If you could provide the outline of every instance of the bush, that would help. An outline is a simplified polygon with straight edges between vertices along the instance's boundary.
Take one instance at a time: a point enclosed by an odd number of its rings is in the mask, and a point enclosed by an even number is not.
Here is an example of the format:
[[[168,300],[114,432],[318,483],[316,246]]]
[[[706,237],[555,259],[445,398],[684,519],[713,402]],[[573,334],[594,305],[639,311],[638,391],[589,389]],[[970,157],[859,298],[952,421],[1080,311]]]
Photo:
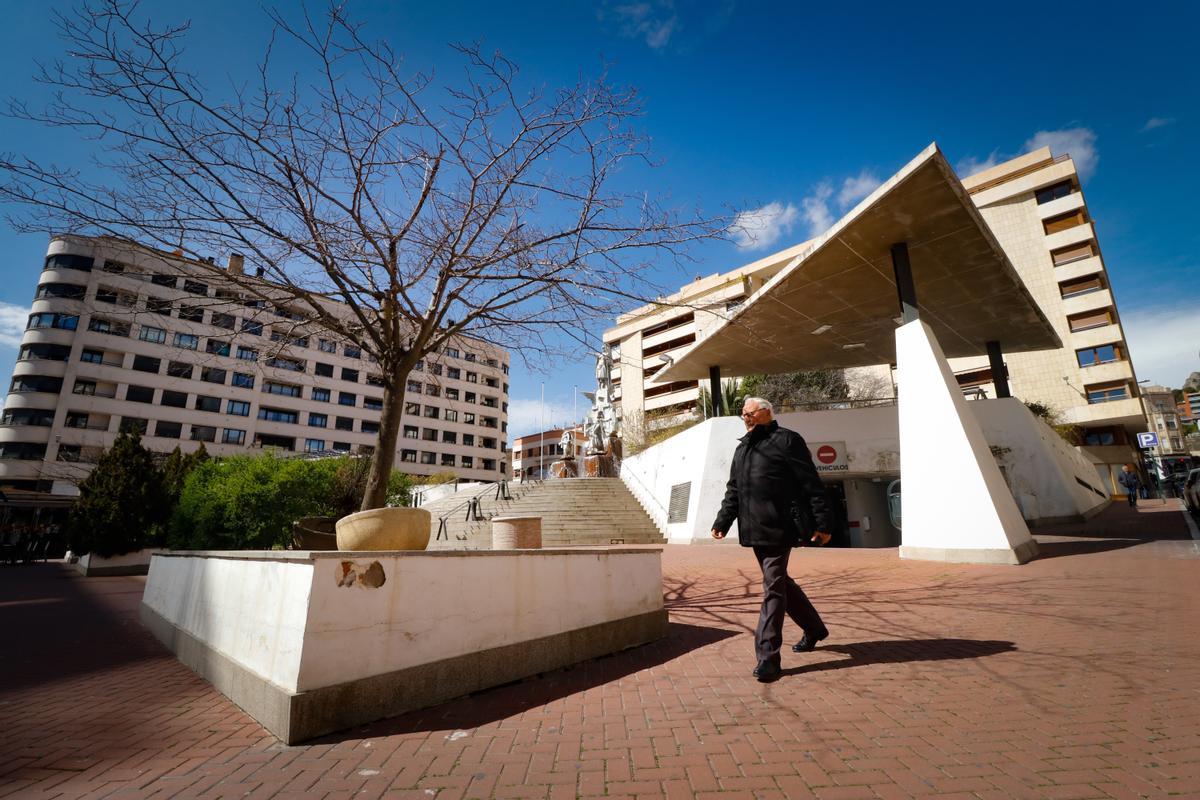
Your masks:
[[[100,458],[95,468],[80,485],[80,496],[69,515],[67,536],[70,548],[77,556],[92,553],[102,557],[110,557],[161,544],[161,527],[169,508],[163,490],[161,473],[154,463],[152,454],[141,446],[139,434],[123,432]]]
[[[311,460],[278,458],[269,453],[258,456],[240,456],[198,463],[187,476],[170,524],[168,543],[175,549],[270,549],[287,546],[292,540],[292,522],[304,516],[328,516],[338,518],[359,510],[365,490],[370,460],[350,457]],[[410,477],[393,471],[387,492],[394,505],[408,505]]]

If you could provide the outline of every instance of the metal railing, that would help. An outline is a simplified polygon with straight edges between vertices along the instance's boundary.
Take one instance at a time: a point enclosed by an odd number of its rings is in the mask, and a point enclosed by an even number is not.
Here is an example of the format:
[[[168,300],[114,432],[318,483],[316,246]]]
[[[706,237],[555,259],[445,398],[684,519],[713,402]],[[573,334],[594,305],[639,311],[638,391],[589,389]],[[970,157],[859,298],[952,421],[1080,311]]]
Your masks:
[[[501,480],[496,483],[494,487],[490,484],[453,507],[438,518],[438,528],[435,541],[444,539],[449,542],[449,534],[447,528],[447,521],[460,510],[465,509],[464,522],[485,521],[489,518],[484,516],[480,502],[481,498],[490,492],[495,491],[495,501],[505,500],[510,501],[514,499],[507,480]],[[460,541],[464,541],[468,538],[465,534],[454,537]]]

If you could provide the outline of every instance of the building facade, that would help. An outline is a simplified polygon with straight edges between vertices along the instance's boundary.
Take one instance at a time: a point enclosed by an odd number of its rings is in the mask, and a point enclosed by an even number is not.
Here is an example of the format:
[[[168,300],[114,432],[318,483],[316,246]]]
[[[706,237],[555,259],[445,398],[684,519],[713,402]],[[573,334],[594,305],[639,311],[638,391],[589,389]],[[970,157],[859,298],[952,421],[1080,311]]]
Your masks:
[[[237,275],[239,287],[216,267],[113,238],[61,236],[50,242],[0,422],[0,486],[70,494],[121,429],[139,430],[148,449],[166,453],[178,445],[187,452],[203,445],[216,456],[274,448],[284,452],[371,453],[377,441],[383,392],[377,364],[354,346],[314,327],[300,308],[286,304],[283,292],[265,281],[245,277],[243,257],[233,253],[225,274]],[[461,336],[409,376],[395,467],[416,476],[452,471],[462,479],[494,481],[507,474],[508,353],[489,343]],[[326,299],[331,313],[348,315],[350,309]]]
[[[1158,434],[1158,446],[1146,452],[1148,456],[1163,456],[1187,453],[1184,439],[1183,422],[1180,418],[1172,389],[1157,385],[1146,385],[1141,387],[1141,394],[1144,402],[1149,431]]]
[[[564,429],[556,428],[515,438],[511,450],[511,473],[514,479],[519,481],[544,479],[548,477],[551,464],[563,458],[565,453],[561,443]],[[587,437],[581,425],[569,429],[577,456],[582,453],[587,443]]]
[[[1069,156],[1055,156],[1046,147],[962,180],[964,187],[1042,311],[1055,328],[1064,346],[1056,350],[1004,353],[1012,393],[1025,401],[1043,403],[1060,422],[1077,427],[1080,450],[1091,460],[1110,492],[1117,491],[1115,479],[1123,464],[1136,460],[1136,433],[1146,429],[1138,385],[1092,219],[1087,207],[1076,168]],[[603,338],[619,355],[619,399],[625,418],[653,428],[655,418],[693,412],[700,391],[697,381],[657,384],[651,377],[694,341],[812,244],[805,242],[730,272],[695,281],[669,297],[620,317]],[[950,360],[960,385],[970,398],[996,397],[987,356]],[[890,365],[879,365],[847,378],[891,392]],[[878,396],[875,389],[863,395]]]

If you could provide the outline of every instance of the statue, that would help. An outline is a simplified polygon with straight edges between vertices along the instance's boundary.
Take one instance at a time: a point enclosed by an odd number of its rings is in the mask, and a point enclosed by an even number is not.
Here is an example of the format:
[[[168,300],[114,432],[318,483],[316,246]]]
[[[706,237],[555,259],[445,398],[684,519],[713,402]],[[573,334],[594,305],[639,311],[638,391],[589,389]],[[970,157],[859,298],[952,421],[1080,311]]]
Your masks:
[[[572,429],[567,429],[563,431],[559,444],[564,459],[572,459],[575,455],[573,433]]]
[[[564,459],[551,465],[551,477],[574,477],[578,474],[584,477],[616,477],[621,451],[620,431],[621,425],[621,410],[612,402],[615,391],[612,375],[613,363],[611,347],[606,344],[597,357],[596,367],[597,387],[595,391],[582,393],[592,404],[587,414],[583,429],[587,440],[580,468],[574,463],[575,445],[571,430],[564,431],[561,441]]]

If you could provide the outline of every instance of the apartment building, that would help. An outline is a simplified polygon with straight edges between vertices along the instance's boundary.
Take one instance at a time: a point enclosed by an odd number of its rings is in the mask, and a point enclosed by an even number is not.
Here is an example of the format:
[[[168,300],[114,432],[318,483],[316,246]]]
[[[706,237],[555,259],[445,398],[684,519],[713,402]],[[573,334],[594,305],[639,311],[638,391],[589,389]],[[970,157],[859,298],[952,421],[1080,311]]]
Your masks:
[[[1136,379],[1091,215],[1087,208],[1076,167],[1068,155],[1055,156],[1045,147],[965,179],[961,182],[1047,318],[1052,322],[1064,344],[1059,350],[1004,354],[1013,395],[1049,406],[1063,422],[1080,427],[1081,447],[1111,490],[1122,464],[1136,460],[1136,433],[1146,428]],[[622,316],[603,336],[619,355],[615,377],[625,418],[653,427],[655,419],[693,412],[699,392],[698,382],[655,383],[651,377],[679,352],[705,336],[706,330],[811,245],[807,241],[727,273],[695,281],[674,294]],[[951,360],[961,386],[970,397],[996,396],[988,359],[984,357]],[[883,386],[890,385],[888,364],[867,370],[866,381]]]
[[[216,456],[274,448],[283,452],[371,453],[377,442],[383,392],[377,364],[353,345],[316,328],[302,309],[287,303],[283,291],[262,279],[244,276],[244,258],[233,253],[226,270],[111,237],[59,236],[50,242],[0,422],[0,487],[70,494],[121,429],[139,430],[148,449],[167,453],[179,444],[187,452],[203,444]],[[493,344],[462,336],[409,375],[396,467],[417,476],[449,471],[466,480],[496,481],[507,474],[508,353]],[[329,298],[330,313],[349,315],[349,309]]]
[[[515,480],[535,480],[548,477],[551,464],[562,459],[565,454],[561,442],[564,429],[556,428],[515,438],[511,450],[511,474]],[[581,425],[570,429],[576,455],[581,455],[588,440]]]
[[[1179,416],[1178,409],[1172,389],[1156,385],[1143,385],[1141,389],[1141,395],[1144,402],[1149,431],[1157,433],[1159,445],[1146,455],[1162,456],[1187,452],[1184,440],[1183,423]]]

